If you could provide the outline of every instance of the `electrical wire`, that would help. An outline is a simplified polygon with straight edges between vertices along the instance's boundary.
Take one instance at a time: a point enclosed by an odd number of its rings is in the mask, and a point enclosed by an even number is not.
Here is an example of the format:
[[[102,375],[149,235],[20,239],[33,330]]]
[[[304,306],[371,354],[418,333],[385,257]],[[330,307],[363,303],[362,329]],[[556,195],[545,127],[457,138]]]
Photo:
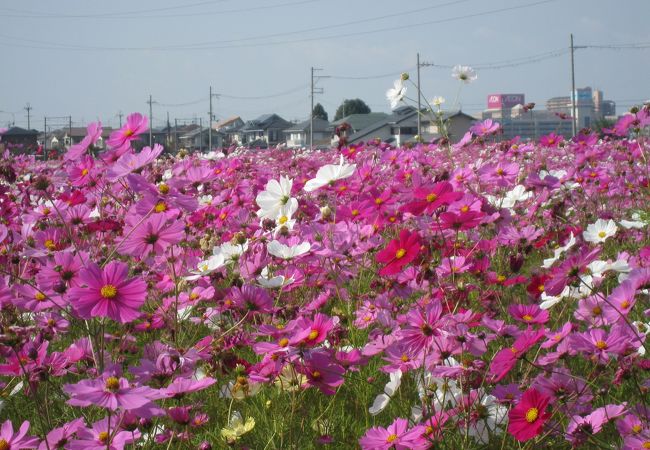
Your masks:
[[[394,31],[400,31],[400,27],[390,26],[363,31],[346,33],[341,33],[325,36],[279,41],[266,41],[270,36],[259,36],[255,39],[264,39],[264,42],[222,46],[196,46],[196,44],[188,44],[184,46],[131,47],[116,47],[82,46],[24,39],[4,35],[0,35],[2,37],[42,44],[42,47],[36,48],[51,50],[75,50],[98,51],[135,51],[200,50],[232,49],[270,46],[345,38]],[[408,24],[410,29],[437,24],[452,22],[470,18],[480,17],[527,8],[558,1],[560,0],[539,0],[534,2],[475,13],[468,14],[441,19]],[[30,48],[35,46],[20,45],[14,44],[14,46]],[[309,32],[308,29],[301,32]]]

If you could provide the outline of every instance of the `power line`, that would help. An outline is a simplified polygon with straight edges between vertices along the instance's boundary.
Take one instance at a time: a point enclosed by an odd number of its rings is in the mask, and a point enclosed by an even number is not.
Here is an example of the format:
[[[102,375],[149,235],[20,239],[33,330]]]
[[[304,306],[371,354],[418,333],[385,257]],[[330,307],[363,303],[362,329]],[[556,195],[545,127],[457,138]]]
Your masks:
[[[134,11],[106,13],[70,14],[48,13],[41,13],[33,11],[23,11],[10,8],[0,8],[4,10],[12,10],[16,12],[2,15],[2,17],[19,18],[48,19],[74,19],[81,18],[86,19],[90,18],[97,19],[117,19],[121,20],[128,19],[159,18],[169,18],[198,16],[215,15],[244,12],[252,12],[261,10],[265,10],[316,2],[317,0],[303,0],[287,2],[279,4],[271,5],[258,6],[246,8],[223,10],[212,12],[178,13],[162,15],[147,15],[147,13],[155,13],[178,9],[186,9],[191,7],[217,3],[223,3],[230,0],[216,0],[211,1],[204,1],[189,5]]]
[[[183,46],[134,47],[116,47],[82,46],[30,40],[22,38],[17,38],[1,34],[0,37],[42,44],[42,47],[31,46],[35,48],[53,50],[130,51],[139,51],[144,50],[149,51],[182,50],[206,50],[259,47],[318,41],[351,37],[401,30],[392,25],[391,26],[356,32],[334,34],[326,36],[280,41],[268,41],[256,43],[222,46],[196,46],[196,44],[187,44]],[[540,0],[535,2],[469,14],[434,20],[408,24],[409,29],[437,24],[446,23],[467,19],[527,8],[558,1],[559,0]],[[267,39],[274,35],[259,36],[255,39]],[[14,44],[14,46],[30,48],[30,46]],[[315,30],[304,30],[301,32],[310,32]],[[354,23],[362,23],[361,20]]]

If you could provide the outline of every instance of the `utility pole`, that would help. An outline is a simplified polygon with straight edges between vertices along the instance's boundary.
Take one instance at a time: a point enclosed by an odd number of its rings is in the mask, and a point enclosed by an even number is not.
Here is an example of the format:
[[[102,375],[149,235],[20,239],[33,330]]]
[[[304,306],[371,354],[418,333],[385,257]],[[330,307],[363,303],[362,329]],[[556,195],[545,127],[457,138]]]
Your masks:
[[[170,135],[171,131],[170,121],[169,117],[169,113],[167,110],[167,135],[165,149],[166,153],[169,150],[168,147],[170,145],[171,137]]]
[[[71,116],[72,115],[68,116],[69,134],[69,145],[72,146],[74,142],[73,143],[72,130],[72,120]]]
[[[152,95],[149,96],[149,101],[147,102],[149,105],[149,146],[153,148],[153,131],[152,133],[153,125],[152,106],[153,104]]]
[[[47,117],[44,117],[44,130],[43,149],[43,154],[45,160],[47,145]]]
[[[174,138],[174,146],[175,154],[179,153],[178,152],[178,119],[175,118]]]
[[[33,108],[31,107],[30,103],[27,103],[25,108],[24,108],[27,112],[27,129],[29,130],[31,129],[30,112]]]
[[[311,67],[311,96],[310,125],[310,133],[309,142],[310,150],[313,150],[313,130],[314,116],[313,112],[314,108],[314,94],[324,94],[324,88],[315,88],[315,82],[321,79],[325,78],[329,78],[329,76],[315,76],[313,72],[324,70],[321,68],[317,68]]]
[[[123,127],[122,126],[122,120],[123,114],[120,110],[118,113],[119,121],[119,128]]]
[[[199,137],[199,150],[202,154],[203,149],[203,145],[202,147],[203,141],[203,133],[202,122],[202,118],[199,118],[199,124],[200,128]]]
[[[213,94],[211,85],[210,88],[210,96],[209,109],[210,107],[209,114],[209,130],[208,143],[209,147],[208,151],[212,151],[212,123],[214,119],[213,106],[212,101],[213,97],[219,98],[219,94]]]
[[[422,134],[422,128],[421,115],[422,117],[421,108],[421,86],[420,67],[426,67],[433,66],[433,63],[424,62],[420,62],[420,55],[418,51],[417,56],[417,83],[418,97],[417,101],[418,105],[418,114],[417,131],[419,139],[421,140],[423,139]]]
[[[571,32],[570,37],[571,61],[571,70],[572,90],[571,97],[572,119],[572,134],[574,138],[577,132],[576,110],[577,94],[575,84],[574,54],[574,42],[573,35]]]

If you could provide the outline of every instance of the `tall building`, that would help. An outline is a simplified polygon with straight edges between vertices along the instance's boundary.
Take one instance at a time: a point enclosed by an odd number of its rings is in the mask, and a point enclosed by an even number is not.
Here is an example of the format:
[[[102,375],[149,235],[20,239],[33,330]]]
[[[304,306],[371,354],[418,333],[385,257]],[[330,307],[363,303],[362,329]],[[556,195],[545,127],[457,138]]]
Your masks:
[[[535,139],[552,132],[569,137],[572,133],[572,108],[571,95],[551,98],[546,102],[546,110],[533,109],[529,110],[524,108],[525,100],[524,94],[492,94],[488,96],[487,108],[482,114],[483,119],[492,119],[498,121],[501,125],[504,139],[511,139],[518,136],[524,139]],[[594,90],[590,87],[576,89],[572,96],[575,100],[577,129],[593,126],[595,122],[601,119],[615,117],[615,103],[610,100],[605,100],[602,90]]]

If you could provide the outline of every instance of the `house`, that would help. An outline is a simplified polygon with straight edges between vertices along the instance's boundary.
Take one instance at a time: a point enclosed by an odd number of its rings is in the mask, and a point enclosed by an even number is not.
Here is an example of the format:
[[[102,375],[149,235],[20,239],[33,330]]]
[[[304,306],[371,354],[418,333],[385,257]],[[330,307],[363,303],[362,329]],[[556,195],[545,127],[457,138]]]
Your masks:
[[[36,130],[30,130],[15,126],[10,128],[0,135],[0,142],[2,142],[5,147],[20,153],[30,153],[36,150],[38,146],[38,140],[39,132]]]
[[[343,123],[347,123],[350,127],[348,134],[353,134],[374,124],[388,117],[388,114],[380,112],[373,112],[375,113],[359,114],[352,114],[333,122],[331,122],[330,127],[331,134],[333,134],[335,129]]]
[[[286,142],[288,148],[299,148],[308,147],[310,144],[311,120],[307,120],[293,125],[284,130]],[[322,146],[329,147],[331,139],[330,125],[328,121],[320,118],[313,118],[313,142],[314,146]]]
[[[209,146],[209,134],[210,130],[207,128],[199,127],[197,128],[193,128],[178,136],[179,142],[182,148],[192,151],[210,151]],[[212,144],[213,148],[223,147],[223,134],[212,129]]]
[[[275,146],[284,142],[284,130],[291,126],[291,123],[276,114],[266,114],[247,122],[238,132],[241,136],[241,144],[250,147],[260,147]]]
[[[233,144],[238,145],[242,140],[242,136],[239,132],[245,125],[245,123],[240,116],[233,116],[213,124],[213,129],[221,134],[223,139],[221,144],[224,145],[229,146]]]
[[[383,119],[349,135],[348,140],[350,144],[376,139],[394,144],[398,146],[413,140],[418,133],[418,114],[417,109],[411,106],[405,106],[395,109],[392,114]],[[460,111],[445,111],[441,117],[446,124],[448,135],[452,142],[458,142],[477,119]],[[421,119],[422,139],[428,142],[441,137],[438,120],[424,110]]]
[[[48,148],[59,149],[69,148],[71,146],[79,143],[87,136],[87,127],[68,127],[48,132]],[[112,127],[102,127],[102,132],[95,145],[96,148],[101,149],[105,149],[105,142],[114,130]]]

